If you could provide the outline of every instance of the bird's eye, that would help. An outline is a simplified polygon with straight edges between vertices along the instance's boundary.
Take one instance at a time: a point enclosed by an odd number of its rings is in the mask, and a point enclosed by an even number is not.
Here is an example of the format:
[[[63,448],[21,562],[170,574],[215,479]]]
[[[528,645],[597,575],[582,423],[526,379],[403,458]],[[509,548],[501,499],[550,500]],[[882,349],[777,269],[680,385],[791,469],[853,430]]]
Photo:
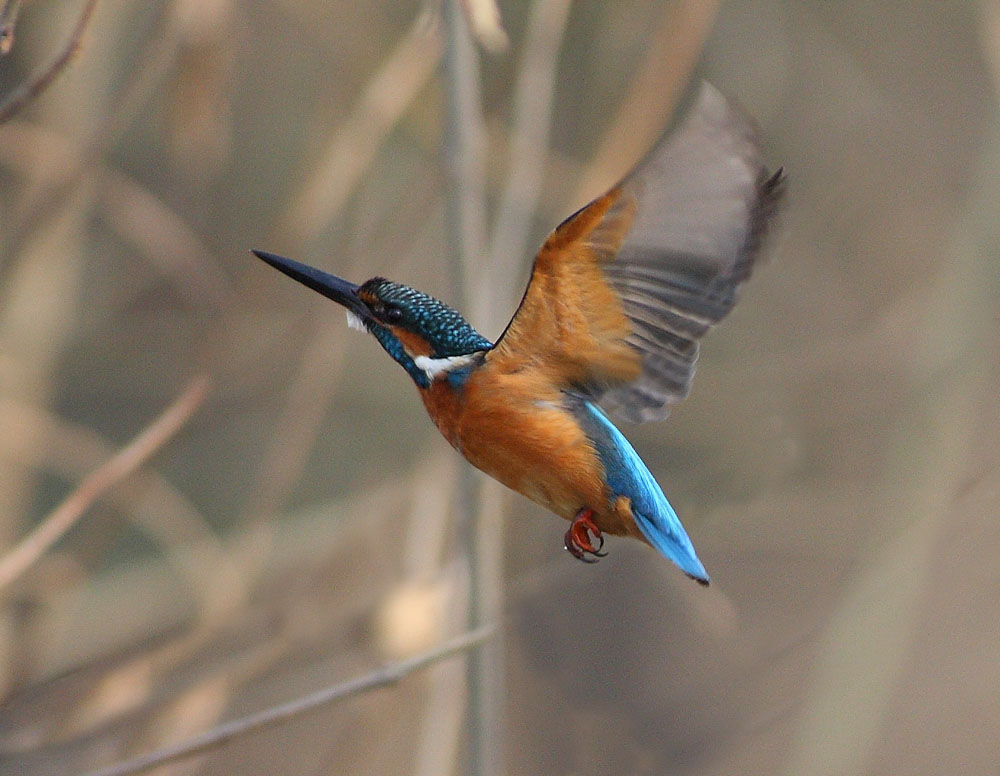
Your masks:
[[[404,314],[402,309],[394,305],[386,305],[384,312],[384,316],[385,320],[391,323],[398,323],[403,320]]]

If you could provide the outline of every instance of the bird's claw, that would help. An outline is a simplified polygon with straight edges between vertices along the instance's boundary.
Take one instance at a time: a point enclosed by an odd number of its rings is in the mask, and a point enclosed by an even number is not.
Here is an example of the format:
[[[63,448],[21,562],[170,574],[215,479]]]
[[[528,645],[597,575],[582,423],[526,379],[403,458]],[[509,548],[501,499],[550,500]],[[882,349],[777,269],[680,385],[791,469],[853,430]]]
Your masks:
[[[587,563],[595,563],[602,557],[608,555],[603,549],[605,539],[601,531],[592,519],[593,511],[585,508],[580,510],[572,521],[570,527],[565,534],[565,549],[576,558]]]

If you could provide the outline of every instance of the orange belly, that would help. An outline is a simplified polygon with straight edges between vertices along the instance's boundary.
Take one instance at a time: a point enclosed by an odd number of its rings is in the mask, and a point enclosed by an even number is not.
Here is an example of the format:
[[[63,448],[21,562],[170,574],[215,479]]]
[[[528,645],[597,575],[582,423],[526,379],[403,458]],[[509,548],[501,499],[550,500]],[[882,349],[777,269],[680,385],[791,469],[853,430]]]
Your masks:
[[[446,439],[476,467],[513,489],[565,519],[572,519],[581,508],[594,509],[596,523],[602,531],[614,534],[640,535],[632,521],[626,498],[610,504],[611,494],[604,481],[603,467],[593,446],[571,414],[562,407],[559,391],[546,385],[538,375],[529,371],[494,375],[487,367],[472,374],[463,389],[455,392],[445,380],[434,381],[429,389],[420,391],[427,411]]]

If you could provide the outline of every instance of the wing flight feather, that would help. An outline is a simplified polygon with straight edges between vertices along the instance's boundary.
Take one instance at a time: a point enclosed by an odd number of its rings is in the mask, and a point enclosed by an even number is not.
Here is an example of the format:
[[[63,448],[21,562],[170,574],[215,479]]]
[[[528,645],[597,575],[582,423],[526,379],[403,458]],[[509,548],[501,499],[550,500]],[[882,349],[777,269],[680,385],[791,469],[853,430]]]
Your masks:
[[[783,171],[770,176],[763,165],[759,143],[751,123],[712,86],[702,84],[692,107],[681,123],[621,183],[564,221],[548,238],[539,252],[521,305],[487,359],[502,370],[541,369],[562,388],[584,393],[620,417],[637,422],[665,418],[671,405],[688,395],[698,355],[698,340],[733,307],[740,284],[749,276],[780,197]]]

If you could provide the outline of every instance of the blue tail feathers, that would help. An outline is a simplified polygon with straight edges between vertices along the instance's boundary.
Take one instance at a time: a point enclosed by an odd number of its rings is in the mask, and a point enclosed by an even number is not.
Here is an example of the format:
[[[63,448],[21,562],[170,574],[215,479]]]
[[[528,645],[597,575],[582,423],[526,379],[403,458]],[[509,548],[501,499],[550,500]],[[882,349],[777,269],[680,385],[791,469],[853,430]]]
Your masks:
[[[688,576],[702,584],[707,585],[710,579],[693,546],[672,508],[664,497],[664,502],[678,530],[669,529],[665,531],[662,526],[663,521],[650,519],[633,508],[633,516],[637,524],[652,545],[684,571]]]
[[[709,578],[681,522],[647,467],[626,439],[597,406],[585,400],[571,402],[571,408],[582,423],[586,433],[593,443],[603,464],[608,484],[615,495],[629,498],[636,523],[650,544],[684,571],[690,577],[703,584],[709,584]]]

